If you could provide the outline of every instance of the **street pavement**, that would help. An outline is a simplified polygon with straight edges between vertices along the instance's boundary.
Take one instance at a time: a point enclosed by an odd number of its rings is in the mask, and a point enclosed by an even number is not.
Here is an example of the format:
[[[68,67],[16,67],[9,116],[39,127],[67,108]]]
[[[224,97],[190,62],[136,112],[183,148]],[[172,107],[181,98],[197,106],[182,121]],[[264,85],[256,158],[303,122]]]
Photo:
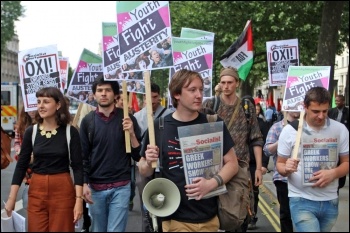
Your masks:
[[[279,205],[276,196],[276,190],[272,180],[272,176],[273,172],[272,171],[263,176],[264,183],[260,188],[259,207],[257,215],[259,219],[257,223],[257,229],[248,231],[252,232],[276,232],[280,231],[279,218]],[[336,223],[331,232],[349,232],[349,176],[347,176],[346,185],[340,190],[339,201],[339,215]],[[138,192],[136,189],[136,194],[134,200],[134,206],[132,211],[129,211],[129,217],[126,232],[141,232],[141,215],[140,202]],[[11,163],[9,167],[1,171],[1,200],[6,201],[9,193],[13,172],[15,167],[15,163]],[[16,207],[17,212],[25,217],[27,217],[26,211],[23,209],[21,196],[24,185],[22,185],[18,193]],[[269,170],[273,170],[273,163],[270,159]],[[1,202],[1,209],[5,208],[3,202]],[[81,231],[79,227],[76,231],[77,232]]]
[[[335,225],[332,229],[331,232],[349,232],[349,175],[347,175],[346,182],[345,186],[339,191],[339,213],[336,224]],[[276,205],[277,214],[279,206],[276,197],[276,190],[275,186],[272,181],[272,179],[273,171],[270,172],[263,176],[264,183],[260,190],[263,189],[269,190],[268,191],[277,204]],[[270,158],[269,169],[273,170],[273,162]]]

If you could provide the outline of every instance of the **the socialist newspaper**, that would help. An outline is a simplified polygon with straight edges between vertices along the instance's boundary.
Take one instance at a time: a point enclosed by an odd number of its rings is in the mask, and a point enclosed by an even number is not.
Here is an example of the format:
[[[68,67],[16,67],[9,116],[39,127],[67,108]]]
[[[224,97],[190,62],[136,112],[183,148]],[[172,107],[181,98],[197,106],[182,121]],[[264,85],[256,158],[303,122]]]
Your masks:
[[[181,127],[178,127],[179,138],[182,156],[184,173],[185,172],[186,184],[191,184],[193,179],[197,177],[203,177],[207,179],[210,179],[219,172],[223,165],[223,145],[222,141],[223,135],[223,122],[215,122],[209,123],[199,124]],[[223,185],[205,195],[203,198],[208,198],[228,192],[225,185]],[[193,197],[188,199],[194,199]]]
[[[333,137],[325,138],[317,138],[315,137],[314,141],[311,143],[304,142],[302,145],[302,156],[301,154],[302,160],[302,177],[303,185],[307,186],[312,185],[317,181],[311,182],[309,180],[313,175],[316,171],[332,169],[337,167],[338,157],[338,146],[339,138],[331,138]]]

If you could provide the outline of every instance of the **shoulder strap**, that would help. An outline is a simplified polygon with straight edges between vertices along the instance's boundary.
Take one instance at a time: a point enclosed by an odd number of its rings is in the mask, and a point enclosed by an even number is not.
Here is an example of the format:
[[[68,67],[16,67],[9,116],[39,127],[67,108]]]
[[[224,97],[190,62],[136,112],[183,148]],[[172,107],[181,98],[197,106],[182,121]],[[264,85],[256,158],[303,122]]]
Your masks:
[[[33,125],[32,138],[32,146],[34,146],[35,139],[37,131],[38,125],[36,124]]]
[[[166,110],[166,108],[163,108],[161,112],[159,113],[155,119],[156,119],[162,116],[162,115]]]
[[[70,130],[70,124],[67,124],[66,129],[66,138],[68,147],[69,161],[71,161],[70,150],[70,141],[71,137]]]
[[[162,115],[166,110],[166,108],[163,108],[161,112],[157,115],[157,118],[156,116],[154,120],[158,119],[158,118],[162,117]],[[147,130],[145,130],[143,134],[141,136],[141,141],[143,139]],[[164,122],[164,119],[163,120]]]
[[[234,120],[235,120],[238,113],[239,107],[241,104],[241,99],[237,97],[238,98],[237,100],[238,102],[235,108],[230,121],[228,125],[227,126],[228,129],[230,129],[232,125]]]
[[[220,101],[220,96],[215,96],[212,98],[213,104],[213,111],[216,113],[219,107],[220,103],[221,99]]]
[[[155,135],[156,144],[158,145],[159,149],[159,172],[155,172],[154,175],[155,178],[159,178],[162,177],[162,168],[163,170],[162,163],[162,142],[164,127],[164,117],[162,116],[155,120],[155,123],[158,123],[158,127],[155,127]],[[156,131],[157,131],[159,132],[156,133]]]

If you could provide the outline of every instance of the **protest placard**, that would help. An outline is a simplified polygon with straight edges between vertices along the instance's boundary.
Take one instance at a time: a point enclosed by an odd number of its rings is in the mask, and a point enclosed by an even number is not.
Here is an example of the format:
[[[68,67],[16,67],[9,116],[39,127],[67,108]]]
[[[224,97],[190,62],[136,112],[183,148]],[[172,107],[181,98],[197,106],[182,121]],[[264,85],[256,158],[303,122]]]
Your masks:
[[[213,54],[213,49],[214,41],[210,39],[210,40],[197,39],[187,38],[183,38],[173,37],[174,64],[174,66],[170,69],[169,74],[169,83],[171,78],[178,70],[185,69],[194,71],[198,72],[202,76],[204,83],[204,97],[210,97],[212,94],[212,76]]]
[[[97,104],[93,97],[92,88],[92,84],[98,76],[103,74],[102,61],[101,57],[86,49],[84,49],[81,55],[77,66],[75,70],[71,79],[70,84],[68,88],[67,95],[75,99],[80,102],[88,104],[95,107],[97,106]]]
[[[189,28],[181,28],[181,30],[180,37],[183,38],[203,39],[206,40],[214,40],[215,34],[216,33],[201,30]]]
[[[289,66],[286,84],[285,88],[283,101],[282,108],[283,111],[304,111],[304,100],[305,94],[310,88],[318,86],[328,89],[330,76],[330,66]]]
[[[131,2],[117,1],[117,25],[119,38],[120,54],[120,62],[122,66],[128,67],[122,71],[131,70],[139,71],[166,68],[173,66],[173,59],[171,41],[171,30],[169,8],[169,1],[143,1]]]
[[[69,58],[67,57],[59,57],[60,71],[61,83],[63,90],[66,90],[67,88],[68,75],[69,67]]]
[[[36,92],[41,89],[45,87],[55,87],[60,89],[63,94],[63,89],[61,85],[60,73],[60,69],[58,53],[56,44],[43,47],[35,48],[21,51],[18,55],[19,75],[24,106],[26,111],[33,111],[37,110],[37,103]]]
[[[291,40],[270,41],[266,43],[267,55],[267,59],[269,78],[269,86],[278,86],[285,85],[287,77],[288,71],[289,66],[299,66],[299,54],[298,39],[289,39]]]
[[[116,79],[117,70],[120,69],[120,53],[117,29],[116,23],[111,23],[103,22],[102,25],[102,49],[103,57],[102,55],[103,67],[104,79],[108,80],[106,79],[112,80]]]

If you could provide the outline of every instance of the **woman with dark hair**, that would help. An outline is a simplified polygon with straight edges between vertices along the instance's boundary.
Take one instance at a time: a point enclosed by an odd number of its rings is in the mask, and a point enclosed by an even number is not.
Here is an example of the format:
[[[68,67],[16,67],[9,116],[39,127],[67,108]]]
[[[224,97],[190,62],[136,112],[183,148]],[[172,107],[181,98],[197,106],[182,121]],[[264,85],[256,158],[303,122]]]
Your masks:
[[[35,123],[35,115],[37,111],[31,111],[25,112],[25,107],[23,106],[20,113],[19,118],[15,127],[14,149],[15,153],[15,159],[18,160],[18,155],[19,155],[25,130],[28,127]]]
[[[260,104],[261,103],[257,103],[255,106],[257,118],[258,117],[262,119],[263,119],[264,122],[266,122],[265,115],[263,110]]]
[[[47,87],[40,90],[36,93],[37,101],[37,112],[35,119],[38,124],[38,129],[35,135],[34,143],[32,142],[33,126],[29,126],[25,132],[18,161],[14,173],[10,193],[5,208],[6,212],[10,216],[15,206],[18,191],[30,162],[32,152],[34,158],[32,167],[33,173],[28,193],[28,232],[74,232],[74,224],[81,218],[83,211],[83,199],[82,195],[83,175],[83,169],[81,147],[79,133],[74,127],[70,127],[70,142],[67,146],[66,130],[71,118],[66,102],[63,95],[58,88],[51,87]],[[75,188],[70,173],[69,165],[71,165],[73,171]]]

